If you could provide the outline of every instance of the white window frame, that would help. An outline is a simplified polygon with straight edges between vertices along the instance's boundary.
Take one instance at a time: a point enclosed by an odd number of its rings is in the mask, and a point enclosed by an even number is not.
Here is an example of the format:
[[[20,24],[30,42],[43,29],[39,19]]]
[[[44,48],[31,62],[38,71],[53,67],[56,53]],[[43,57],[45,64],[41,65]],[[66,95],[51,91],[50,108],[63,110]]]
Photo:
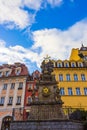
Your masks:
[[[7,88],[8,84],[6,83],[4,84],[3,85],[3,90],[7,90]]]
[[[21,96],[17,96],[17,104],[21,104]]]
[[[81,74],[81,78],[83,82],[84,81],[86,80],[85,75],[86,74]]]
[[[59,81],[63,81],[63,74],[59,74]]]
[[[9,97],[9,99],[8,104],[12,104],[13,102],[13,97]]]
[[[78,81],[78,75],[76,74],[74,74],[74,81]]]
[[[1,97],[0,100],[0,104],[4,105],[5,99],[5,97]]]
[[[87,95],[87,87],[84,87],[84,95]]]
[[[65,95],[64,87],[61,87],[60,90],[60,95]]]
[[[78,86],[76,89],[76,95],[81,95],[80,88]]]
[[[66,80],[68,81],[72,80],[70,78],[70,74],[66,74]]]
[[[19,82],[19,86],[18,89],[23,89],[23,82]]]
[[[10,72],[8,70],[5,72],[5,76],[9,76]]]
[[[68,90],[68,95],[73,95],[73,92],[71,87],[69,87]]]
[[[65,62],[64,66],[67,68],[69,67],[69,63]]]
[[[11,89],[14,89],[15,87],[15,83],[11,83]]]

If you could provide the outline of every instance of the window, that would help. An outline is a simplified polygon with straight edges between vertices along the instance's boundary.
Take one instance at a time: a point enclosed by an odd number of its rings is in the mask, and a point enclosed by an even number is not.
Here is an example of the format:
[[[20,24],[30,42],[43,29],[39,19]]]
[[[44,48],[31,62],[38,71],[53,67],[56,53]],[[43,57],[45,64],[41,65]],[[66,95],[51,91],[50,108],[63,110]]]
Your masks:
[[[28,104],[32,102],[32,97],[28,97]]]
[[[0,78],[2,76],[2,72],[0,72]]]
[[[12,105],[13,99],[13,97],[9,97],[9,100],[8,105]]]
[[[76,95],[81,95],[80,88],[76,88]]]
[[[84,95],[87,95],[87,88],[84,88]]]
[[[20,105],[21,103],[21,96],[19,96],[17,97],[17,101],[16,105]]]
[[[66,80],[69,81],[70,81],[70,74],[66,74]]]
[[[23,87],[23,82],[20,82],[19,85],[18,89],[22,89]]]
[[[4,105],[5,97],[1,97],[0,101],[0,105]]]
[[[7,84],[4,84],[3,89],[4,90],[8,89],[7,88]]]
[[[74,67],[75,67],[75,63],[72,63],[71,66]]]
[[[81,74],[81,78],[83,82],[84,81],[87,80],[85,78],[85,74]]]
[[[65,95],[64,88],[60,88],[60,95]]]
[[[20,73],[20,69],[17,69],[16,74],[17,75],[21,74]]]
[[[67,63],[65,63],[65,67],[69,67],[69,64]]]
[[[6,71],[5,75],[8,76],[9,75],[9,71]]]
[[[34,85],[34,89],[37,91],[38,90],[38,86]]]
[[[83,64],[81,63],[79,63],[79,67],[83,67]]]
[[[35,101],[38,102],[39,98],[38,100],[38,96],[35,96]]]
[[[68,88],[68,95],[73,95],[72,88]]]
[[[63,81],[63,74],[59,74],[59,81]]]
[[[27,87],[28,91],[34,90],[33,89],[33,84],[28,84],[28,89]]]
[[[14,89],[15,85],[15,83],[12,83],[11,85],[11,89]]]
[[[74,81],[78,81],[78,77],[77,74],[74,74]]]
[[[57,67],[62,67],[62,63],[57,63]]]

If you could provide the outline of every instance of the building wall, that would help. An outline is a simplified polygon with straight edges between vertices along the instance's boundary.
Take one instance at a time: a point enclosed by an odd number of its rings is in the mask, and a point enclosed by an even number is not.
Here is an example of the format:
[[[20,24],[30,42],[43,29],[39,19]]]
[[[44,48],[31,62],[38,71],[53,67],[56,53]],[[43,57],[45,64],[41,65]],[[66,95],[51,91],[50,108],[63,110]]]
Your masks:
[[[61,60],[53,61],[54,65],[53,74],[55,74],[56,80],[58,81],[58,85],[61,91],[61,88],[64,88],[64,94],[61,94],[61,97],[64,103],[63,106],[67,107],[78,108],[82,108],[87,110],[87,102],[86,104],[87,98],[87,67],[85,63],[87,62],[87,61],[83,59],[78,56],[79,53],[84,54],[82,55],[87,56],[87,47],[82,46],[80,49],[72,49],[70,57],[70,60],[61,61],[63,60]],[[72,88],[72,93],[73,94],[69,95],[68,90],[68,88]],[[74,74],[77,74],[78,78],[78,81],[75,81],[74,78]],[[63,76],[63,81],[60,81],[59,76],[61,73]],[[67,81],[66,76],[68,74],[70,74],[70,81]],[[78,94],[77,96],[76,89],[77,88],[79,88],[81,94]],[[85,75],[85,79],[83,80],[82,81],[81,74],[84,74]],[[76,64],[74,65],[76,66],[72,67],[72,63]],[[86,88],[86,93],[84,93],[84,88]],[[65,63],[68,63],[68,65],[66,68]],[[60,62],[61,66],[58,65]],[[82,66],[79,66],[80,65]]]
[[[16,64],[12,65],[4,65],[0,66],[0,122],[2,122],[2,119],[7,116],[13,116],[15,120],[18,120],[20,116],[24,117],[23,116],[21,112],[20,108],[23,108],[24,106],[24,99],[25,95],[26,81],[28,76],[28,72],[27,67],[23,64]],[[10,97],[14,99],[13,100],[9,100]],[[18,100],[18,96],[22,98]],[[2,99],[4,96],[4,102]],[[15,110],[13,114],[13,112],[14,108],[16,111]],[[5,74],[7,73],[8,75]],[[20,119],[22,119],[21,117]],[[15,86],[12,86],[13,85]]]
[[[31,103],[33,99],[32,98],[34,92],[35,96],[38,96],[38,92],[36,91],[35,90],[36,84],[35,80],[30,81],[28,80],[26,84],[25,96],[24,103],[24,112],[23,119],[26,120],[27,120],[29,112],[30,112],[31,108],[30,103]]]
[[[29,113],[31,109],[30,103],[34,102],[32,101],[35,100],[33,101],[38,100],[38,91],[36,85],[36,81],[41,79],[40,78],[41,73],[37,70],[33,72],[32,75],[29,76],[26,83],[25,95],[24,104],[24,109],[23,116],[23,120],[27,120],[28,118]]]
[[[87,95],[84,95],[84,90],[85,86],[87,89],[87,69],[80,69],[74,68],[70,69],[66,68],[63,69],[63,68],[59,69],[54,69],[54,73],[56,74],[56,80],[60,82],[59,83],[58,85],[60,89],[61,88],[63,87],[64,89],[65,95],[61,95],[62,97],[63,102],[64,100],[64,106],[69,106],[78,108],[79,107],[85,108],[87,111],[87,106],[86,102],[87,98]],[[72,75],[76,73],[78,76],[78,81],[74,81],[73,77],[74,76]],[[68,89],[69,87],[72,88],[73,95],[69,95],[68,93]],[[66,78],[66,74],[70,74],[71,78],[71,81],[67,81]],[[86,81],[82,81],[81,78],[81,74],[85,74],[86,78]],[[77,95],[76,92],[76,88],[80,87],[78,88],[80,88],[81,95]],[[59,74],[63,74],[63,81],[59,81],[59,75]]]
[[[9,107],[14,108],[15,108],[19,106],[19,107],[23,107],[24,105],[24,97],[25,93],[26,79],[25,77],[18,77],[20,78],[15,78],[11,79],[13,78],[7,79],[3,79],[3,81],[0,81],[0,86],[1,92],[0,93],[0,97],[5,97],[5,101],[3,106],[0,106],[0,110],[2,108],[6,109],[7,108],[11,108]],[[21,104],[20,105],[16,105],[17,101],[17,96],[21,96]],[[12,105],[8,105],[9,99],[9,97],[13,97],[13,101]],[[23,88],[22,89],[18,89],[20,81],[21,82],[23,83]],[[15,88],[13,89],[11,89],[11,84],[14,83],[15,83]],[[7,84],[7,89],[5,90],[3,90],[3,85],[6,84]]]

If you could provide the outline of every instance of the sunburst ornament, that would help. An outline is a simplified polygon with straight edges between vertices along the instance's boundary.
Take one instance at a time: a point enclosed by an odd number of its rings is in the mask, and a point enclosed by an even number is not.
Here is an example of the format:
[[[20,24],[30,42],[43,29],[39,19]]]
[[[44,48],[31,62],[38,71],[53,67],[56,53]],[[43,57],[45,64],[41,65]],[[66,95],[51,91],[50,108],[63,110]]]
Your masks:
[[[50,92],[50,88],[46,87],[45,86],[42,90],[43,97],[44,96],[49,96],[51,91]]]

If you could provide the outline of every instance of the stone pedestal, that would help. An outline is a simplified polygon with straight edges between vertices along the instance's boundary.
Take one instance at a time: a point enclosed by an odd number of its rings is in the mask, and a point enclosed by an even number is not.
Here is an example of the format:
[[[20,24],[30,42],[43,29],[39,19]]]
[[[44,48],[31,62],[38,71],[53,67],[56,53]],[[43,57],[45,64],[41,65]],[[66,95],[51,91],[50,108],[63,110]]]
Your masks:
[[[19,122],[15,122],[17,121],[11,123],[10,128],[10,130],[83,130],[83,126],[82,123],[78,122],[74,122],[66,120],[55,120],[47,121],[43,121],[39,120],[41,121],[31,121],[21,122],[23,121]]]
[[[46,104],[47,105],[43,104],[45,105],[41,104],[39,105],[34,105],[31,107],[31,111],[29,116],[29,120],[60,120],[58,119],[62,120],[60,119],[66,119],[66,117],[63,112],[62,108],[57,104],[48,104],[50,105]]]

